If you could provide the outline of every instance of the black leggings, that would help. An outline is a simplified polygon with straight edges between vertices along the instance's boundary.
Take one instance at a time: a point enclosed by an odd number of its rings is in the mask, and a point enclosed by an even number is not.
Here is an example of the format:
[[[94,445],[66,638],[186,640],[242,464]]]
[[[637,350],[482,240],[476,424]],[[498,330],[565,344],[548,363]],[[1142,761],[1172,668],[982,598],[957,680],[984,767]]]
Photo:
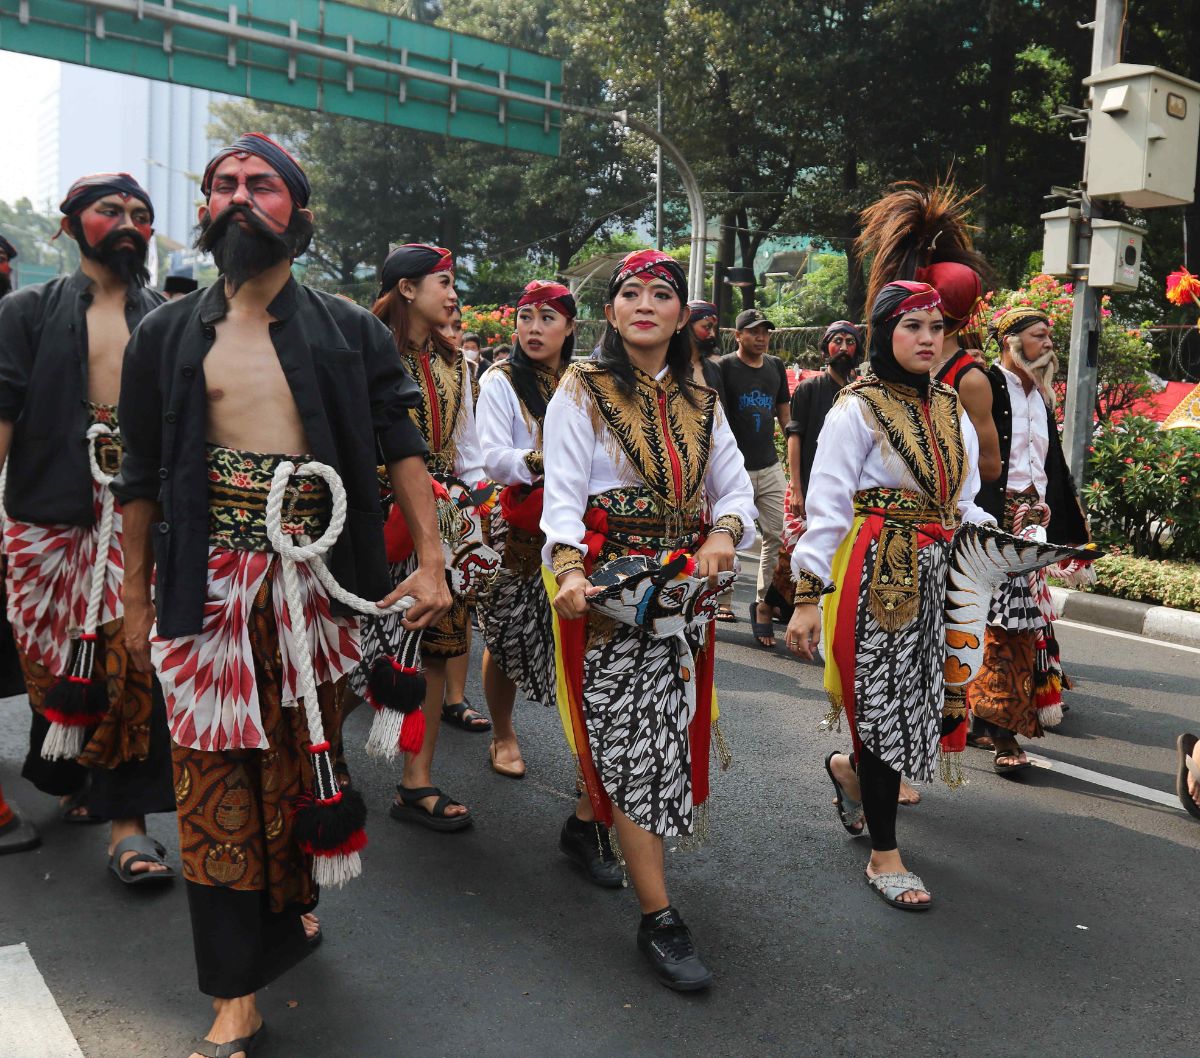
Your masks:
[[[864,747],[859,754],[851,754],[851,763],[856,767],[861,793],[861,800],[873,850],[883,852],[897,850],[896,831],[896,822],[901,775]]]

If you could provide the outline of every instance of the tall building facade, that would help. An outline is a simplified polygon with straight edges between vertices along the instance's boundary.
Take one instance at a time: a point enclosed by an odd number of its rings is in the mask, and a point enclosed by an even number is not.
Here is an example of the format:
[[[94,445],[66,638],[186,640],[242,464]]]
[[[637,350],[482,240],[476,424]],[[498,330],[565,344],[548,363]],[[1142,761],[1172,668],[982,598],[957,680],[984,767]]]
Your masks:
[[[56,208],[70,182],[80,175],[102,171],[129,171],[147,190],[155,206],[157,232],[176,246],[189,246],[196,221],[200,176],[213,147],[207,133],[210,105],[224,97],[207,91],[62,63],[59,86],[43,100],[38,162],[37,206]]]

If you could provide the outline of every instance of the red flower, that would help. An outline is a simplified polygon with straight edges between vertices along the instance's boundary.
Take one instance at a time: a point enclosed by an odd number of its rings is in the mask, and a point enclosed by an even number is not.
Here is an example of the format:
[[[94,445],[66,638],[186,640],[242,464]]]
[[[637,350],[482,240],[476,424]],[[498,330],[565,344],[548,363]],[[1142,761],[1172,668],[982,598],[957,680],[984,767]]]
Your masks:
[[[1125,457],[1123,460],[1124,463],[1128,465],[1132,465],[1134,461],[1132,457]]]
[[[1185,476],[1180,476],[1179,479],[1180,483],[1188,484],[1190,481],[1189,477]]]

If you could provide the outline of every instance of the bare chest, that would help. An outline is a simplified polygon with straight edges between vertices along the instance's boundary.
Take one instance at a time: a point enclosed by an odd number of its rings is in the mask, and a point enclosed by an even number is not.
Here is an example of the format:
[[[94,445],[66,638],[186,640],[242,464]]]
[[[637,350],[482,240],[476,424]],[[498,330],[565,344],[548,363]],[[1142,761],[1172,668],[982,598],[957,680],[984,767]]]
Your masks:
[[[89,399],[98,403],[116,404],[119,396],[121,371],[123,356],[130,332],[126,321],[124,297],[97,299],[88,307],[86,314]]]

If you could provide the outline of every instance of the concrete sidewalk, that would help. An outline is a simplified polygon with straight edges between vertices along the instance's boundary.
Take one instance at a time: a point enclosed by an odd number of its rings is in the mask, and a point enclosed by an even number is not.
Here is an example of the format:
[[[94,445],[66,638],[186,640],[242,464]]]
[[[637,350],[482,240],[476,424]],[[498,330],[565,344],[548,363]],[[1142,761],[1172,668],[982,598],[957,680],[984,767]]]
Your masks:
[[[1188,646],[1200,647],[1200,613],[1101,595],[1089,592],[1056,587],[1051,587],[1051,593],[1060,618],[1109,628]]]

